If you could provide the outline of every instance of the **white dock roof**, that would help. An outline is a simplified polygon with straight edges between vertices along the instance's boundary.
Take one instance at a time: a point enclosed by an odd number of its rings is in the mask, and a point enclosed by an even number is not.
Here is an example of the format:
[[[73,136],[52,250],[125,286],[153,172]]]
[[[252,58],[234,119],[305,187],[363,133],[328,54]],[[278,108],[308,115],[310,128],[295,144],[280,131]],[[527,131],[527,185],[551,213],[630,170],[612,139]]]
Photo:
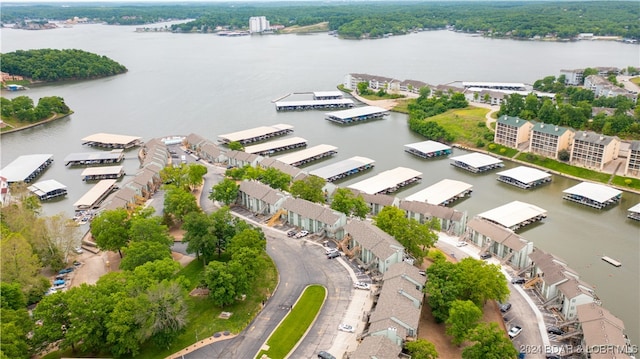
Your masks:
[[[255,145],[245,147],[244,152],[248,153],[255,154],[286,146],[293,145],[305,142],[306,143],[306,139],[299,137],[290,137],[292,138],[281,139],[283,140],[271,141]]]
[[[523,222],[541,215],[546,215],[547,211],[534,205],[518,201],[514,201],[504,205],[479,214],[478,216],[489,220],[499,224],[507,228],[510,228]]]
[[[564,193],[582,196],[598,202],[603,203],[621,194],[623,192],[621,191],[601,184],[597,184],[589,182],[583,182],[579,184],[569,188],[563,191]]]
[[[413,143],[405,145],[406,148],[411,148],[423,153],[429,153],[437,151],[447,150],[451,150],[451,147],[436,141],[427,140],[422,142]]]
[[[113,144],[124,145],[141,140],[141,137],[124,135],[113,134],[105,133],[98,133],[82,138],[82,142],[93,142],[109,144]]]
[[[330,145],[325,144],[321,144],[310,148],[305,149],[289,154],[278,157],[276,159],[281,162],[291,165],[298,162],[332,151],[336,151],[337,147]]]
[[[464,182],[448,179],[444,179],[424,189],[405,198],[408,201],[415,201],[424,202],[435,205],[439,205],[444,202],[474,187],[472,185]]]
[[[54,156],[51,154],[34,154],[30,155],[26,155],[20,156],[3,168],[0,173],[9,183],[23,181],[44,163]]]
[[[69,162],[78,161],[101,160],[117,159],[123,156],[123,149],[115,149],[108,152],[101,151],[99,152],[72,153],[66,156],[64,160],[65,163]]]
[[[308,173],[322,178],[327,179],[332,177],[346,172],[359,167],[369,164],[374,164],[376,161],[365,157],[355,156],[348,159],[338,162],[313,170]]]
[[[325,115],[342,119],[342,120],[347,119],[354,117],[369,115],[379,113],[385,113],[390,111],[383,108],[378,107],[374,106],[363,106],[365,107],[360,107],[344,110],[326,113]]]
[[[350,99],[345,99],[342,98],[338,99],[314,100],[307,100],[285,101],[278,101],[274,103],[277,108],[285,106],[313,106],[342,105],[350,105],[348,104],[354,105],[354,101]]]
[[[277,124],[272,126],[262,126],[250,129],[235,132],[226,134],[219,135],[218,137],[229,142],[239,141],[252,138],[263,136],[284,130],[293,129],[293,126],[285,124]]]
[[[401,167],[397,167],[397,168],[379,173],[379,174],[348,186],[348,188],[355,189],[368,194],[376,194],[382,191],[395,186],[401,183],[422,175],[421,172],[409,168]]]
[[[115,179],[108,179],[106,180],[101,180],[96,184],[86,193],[77,201],[76,201],[73,206],[79,209],[93,206],[101,197],[115,185],[116,181]]]
[[[105,166],[101,167],[90,167],[85,169],[81,174],[81,176],[92,176],[99,175],[118,174],[123,170],[123,166]]]
[[[462,162],[472,167],[477,168],[502,163],[503,161],[494,157],[480,153],[475,152],[467,154],[450,158],[451,161],[457,161]]]
[[[343,97],[343,92],[339,91],[316,91],[318,92],[313,92],[313,96],[316,97]]]
[[[628,209],[628,211],[638,213],[640,213],[640,203],[639,203],[634,206]]]
[[[68,187],[63,184],[57,181],[52,179],[53,180],[48,180],[40,181],[28,187],[28,190],[35,194],[35,195],[40,196],[44,195],[52,191],[60,189],[65,189]]]
[[[503,171],[497,173],[497,175],[502,176],[509,177],[523,183],[529,183],[551,177],[551,174],[544,171],[529,167],[524,166],[520,166],[514,168]]]

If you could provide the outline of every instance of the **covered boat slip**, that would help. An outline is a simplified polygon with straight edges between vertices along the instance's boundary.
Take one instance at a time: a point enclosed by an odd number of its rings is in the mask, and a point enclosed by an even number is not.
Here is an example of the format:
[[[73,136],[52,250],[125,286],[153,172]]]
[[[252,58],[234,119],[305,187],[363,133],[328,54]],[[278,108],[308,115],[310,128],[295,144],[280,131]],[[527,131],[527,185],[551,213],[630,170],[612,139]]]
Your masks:
[[[337,154],[337,147],[325,144],[321,144],[313,147],[291,153],[277,158],[278,161],[282,162],[295,167],[299,166],[330,156]]]
[[[252,154],[263,155],[267,155],[278,152],[307,146],[307,140],[303,138],[299,137],[293,137],[276,141],[272,141],[256,145],[250,146],[245,147],[244,152]]]
[[[460,156],[452,157],[450,158],[451,162],[450,164],[454,166],[474,173],[478,173],[488,171],[497,168],[503,167],[504,165],[503,161],[488,155],[483,154],[474,152]]]
[[[83,181],[90,181],[106,179],[116,179],[121,177],[125,174],[123,166],[105,166],[103,167],[94,167],[86,168],[81,174]]]
[[[539,221],[547,217],[547,211],[534,205],[518,201],[514,201],[504,205],[479,214],[478,217],[480,217],[514,231],[532,223]]]
[[[112,179],[102,180],[96,184],[86,193],[77,201],[74,204],[75,210],[80,211],[94,209],[98,208],[100,204],[110,193],[110,192],[116,188],[116,180]]]
[[[430,140],[416,143],[408,144],[404,146],[406,152],[410,153],[417,156],[425,159],[439,156],[448,155],[452,154],[452,148],[444,144],[434,141]]]
[[[444,179],[431,186],[424,189],[405,198],[405,200],[410,201],[425,202],[429,204],[436,205],[446,206],[459,199],[470,195],[472,191],[473,186],[467,183],[449,179]]]
[[[293,132],[293,126],[285,124],[277,124],[272,126],[262,126],[254,128],[221,135],[218,136],[220,142],[227,144],[231,142],[238,142],[244,145],[245,144],[266,140],[273,137],[285,135]]]
[[[124,161],[124,153],[123,149],[114,149],[108,152],[99,152],[77,153],[73,153],[64,158],[65,166],[74,166],[106,164],[118,163]]]
[[[389,111],[383,108],[378,107],[374,106],[365,106],[351,109],[326,113],[326,120],[342,124],[347,124],[374,119],[381,118],[384,116],[389,114]]]
[[[628,213],[627,217],[634,220],[640,221],[640,203],[639,203],[634,206],[628,209]]]
[[[351,108],[355,106],[354,100],[340,98],[338,99],[307,100],[289,101],[279,101],[275,103],[276,111],[300,111],[321,109],[344,108]]]
[[[605,207],[616,203],[620,201],[622,193],[622,191],[604,185],[587,182],[583,182],[579,184],[569,188],[563,191],[564,195],[563,198],[570,201],[578,203],[598,209],[601,209]]]
[[[365,157],[355,156],[348,159],[323,167],[311,171],[308,173],[322,178],[329,182],[336,181],[372,168],[374,167],[375,161]]]
[[[400,188],[421,180],[421,172],[408,168],[402,167],[398,167],[394,169],[385,171],[379,174],[348,186],[348,188],[354,189],[371,195],[378,194],[388,194],[396,191]]]
[[[0,175],[6,178],[7,183],[21,182],[29,183],[41,174],[53,161],[53,154],[33,154],[31,155],[24,155],[20,156],[6,166],[0,171]]]
[[[117,149],[126,149],[141,145],[142,144],[141,137],[133,136],[122,135],[103,133],[98,133],[86,137],[82,139],[84,145],[100,147],[104,148]]]
[[[342,99],[343,97],[343,92],[339,91],[315,91],[317,92],[313,92],[313,98],[316,100],[323,100]]]
[[[521,166],[503,171],[497,173],[499,181],[524,189],[529,189],[552,181],[552,175],[541,170],[524,166]]]
[[[65,196],[67,193],[67,187],[55,180],[47,180],[43,181],[40,181],[28,187],[28,190],[38,197],[42,201],[49,200],[61,196]]]

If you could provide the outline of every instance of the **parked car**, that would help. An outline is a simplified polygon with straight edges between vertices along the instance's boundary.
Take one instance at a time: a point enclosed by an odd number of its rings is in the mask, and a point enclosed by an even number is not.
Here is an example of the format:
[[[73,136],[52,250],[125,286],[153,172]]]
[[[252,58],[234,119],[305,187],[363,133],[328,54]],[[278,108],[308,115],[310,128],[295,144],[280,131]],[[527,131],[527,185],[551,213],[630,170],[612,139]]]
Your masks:
[[[64,285],[65,284],[65,280],[61,279],[59,280],[54,280],[53,285],[54,283],[54,286],[60,285]]]
[[[341,331],[352,333],[355,331],[354,327],[348,324],[343,324],[345,323],[338,325],[338,329]]]
[[[563,335],[565,332],[558,327],[554,326],[550,326],[548,327],[547,328],[547,332],[551,334],[559,335]]]
[[[509,337],[513,339],[514,338],[519,335],[522,331],[522,327],[518,326],[513,326],[509,331],[508,333]]]
[[[463,241],[459,241],[456,245],[458,247],[462,247],[467,245],[468,243]]]
[[[77,254],[81,254],[83,253],[83,249],[80,247],[76,247],[72,250]]]
[[[336,359],[333,355],[325,351],[320,351],[318,354],[318,358],[325,359]]]
[[[421,276],[426,276],[426,271],[424,270],[420,270],[419,273]]]
[[[511,309],[511,303],[505,303],[500,305],[500,311],[503,313],[505,313]]]
[[[355,283],[354,284],[354,288],[359,289],[366,290],[370,290],[370,285],[367,283],[361,282],[357,282]]]
[[[61,275],[69,273],[73,271],[75,269],[72,267],[68,267],[70,268],[66,268],[59,271],[58,274]]]
[[[325,249],[325,254],[328,255],[335,252],[338,252],[338,249],[337,248],[333,248],[329,247]]]
[[[328,260],[329,259],[332,259],[340,256],[340,252],[336,251],[334,252],[333,252],[327,255]]]
[[[561,356],[560,356],[556,354],[546,354],[545,358],[548,359],[562,359]]]
[[[491,253],[484,253],[480,255],[480,258],[484,260],[484,259],[488,259],[492,257]]]
[[[296,235],[297,233],[297,231],[295,230],[291,230],[287,232],[287,236],[290,237],[292,237]]]
[[[297,238],[302,238],[308,235],[310,233],[308,232],[309,231],[303,230],[299,232],[294,236]]]
[[[525,280],[527,279],[519,277],[517,278],[512,279],[511,283],[514,284],[523,284],[527,281]]]

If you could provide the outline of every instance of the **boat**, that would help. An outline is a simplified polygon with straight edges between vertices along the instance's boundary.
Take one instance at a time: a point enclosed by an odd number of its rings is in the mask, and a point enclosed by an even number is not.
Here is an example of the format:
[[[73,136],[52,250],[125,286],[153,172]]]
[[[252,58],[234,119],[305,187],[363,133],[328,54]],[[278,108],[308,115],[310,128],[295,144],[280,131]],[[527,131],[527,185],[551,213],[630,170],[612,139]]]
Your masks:
[[[622,263],[612,258],[607,256],[603,256],[601,259],[616,267],[620,267],[622,264]]]

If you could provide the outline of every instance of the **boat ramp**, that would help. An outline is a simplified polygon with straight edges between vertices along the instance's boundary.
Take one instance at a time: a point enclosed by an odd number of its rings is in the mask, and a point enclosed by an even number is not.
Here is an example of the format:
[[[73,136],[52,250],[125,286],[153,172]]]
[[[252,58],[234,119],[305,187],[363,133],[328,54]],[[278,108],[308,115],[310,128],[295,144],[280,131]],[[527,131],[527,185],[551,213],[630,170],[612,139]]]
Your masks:
[[[374,167],[375,161],[365,157],[355,156],[348,159],[323,167],[310,171],[309,173],[324,179],[328,182],[333,182],[372,168]]]
[[[324,119],[341,124],[348,124],[375,119],[382,118],[390,113],[389,111],[383,108],[378,107],[374,106],[366,106],[362,107],[354,108],[351,109],[326,113],[326,118]]]
[[[569,188],[563,191],[564,194],[563,199],[567,200],[588,206],[598,209],[601,209],[614,204],[620,201],[622,193],[622,191],[604,185],[587,182],[584,182]]]
[[[125,174],[123,166],[105,166],[103,167],[90,167],[85,169],[81,174],[83,181],[91,181],[107,179],[117,179],[121,177]]]
[[[123,149],[114,149],[108,152],[99,152],[77,153],[73,153],[64,158],[65,166],[86,166],[93,165],[110,164],[122,162],[124,159],[124,153]]]
[[[106,180],[101,180],[96,184],[86,193],[77,201],[74,203],[75,211],[84,211],[88,210],[97,209],[101,203],[116,187],[116,180],[112,179],[108,179]]]
[[[452,152],[452,148],[446,145],[439,142],[429,140],[425,141],[416,143],[408,144],[404,146],[406,152],[417,156],[426,159],[446,155],[450,155]]]
[[[269,155],[277,152],[284,151],[307,146],[307,140],[303,138],[299,137],[294,137],[283,139],[245,147],[244,151],[251,154],[264,155]]]
[[[499,177],[496,180],[524,189],[529,189],[552,181],[552,175],[544,171],[529,167],[523,166],[518,167],[496,173]]]
[[[67,187],[55,180],[47,180],[43,181],[40,181],[26,188],[35,195],[42,201],[49,200],[58,197],[67,195]]]
[[[31,155],[24,155],[20,156],[3,168],[0,172],[0,176],[6,178],[7,183],[10,184],[16,182],[22,182],[29,183],[39,176],[53,161],[53,154],[33,154]]]
[[[456,167],[475,173],[479,173],[491,170],[497,168],[503,167],[504,165],[503,161],[494,157],[480,153],[474,153],[476,152],[450,158],[451,162],[450,164]]]
[[[422,173],[413,169],[402,167],[398,167],[394,169],[385,171],[379,174],[348,186],[348,188],[354,189],[371,195],[378,194],[387,194],[392,193],[401,188],[421,180]]]
[[[473,186],[465,182],[448,179],[443,179],[435,184],[424,189],[405,198],[405,200],[410,201],[425,202],[434,205],[446,206],[457,200],[471,195]]]
[[[221,135],[218,136],[221,143],[228,144],[231,142],[238,142],[244,145],[255,142],[263,141],[273,137],[285,135],[293,132],[293,126],[285,124],[278,124],[271,126],[262,126],[250,129],[235,132]]]
[[[285,101],[279,101],[275,103],[276,111],[300,111],[324,109],[351,108],[355,106],[354,100],[349,99],[341,99],[311,100]]]
[[[627,217],[634,220],[639,221],[640,221],[640,203],[639,203],[634,206],[628,209],[628,213]]]
[[[87,145],[93,147],[98,147],[112,149],[128,149],[142,144],[141,137],[133,136],[122,135],[103,133],[98,133],[86,137],[82,139],[83,145]]]
[[[478,217],[482,218],[514,231],[528,225],[542,220],[547,217],[547,211],[534,205],[528,203],[517,201],[512,201],[512,202],[479,214]]]
[[[279,161],[290,165],[296,167],[321,159],[326,157],[335,155],[337,152],[337,147],[330,145],[325,144],[321,144],[313,147],[282,156],[277,158]]]

